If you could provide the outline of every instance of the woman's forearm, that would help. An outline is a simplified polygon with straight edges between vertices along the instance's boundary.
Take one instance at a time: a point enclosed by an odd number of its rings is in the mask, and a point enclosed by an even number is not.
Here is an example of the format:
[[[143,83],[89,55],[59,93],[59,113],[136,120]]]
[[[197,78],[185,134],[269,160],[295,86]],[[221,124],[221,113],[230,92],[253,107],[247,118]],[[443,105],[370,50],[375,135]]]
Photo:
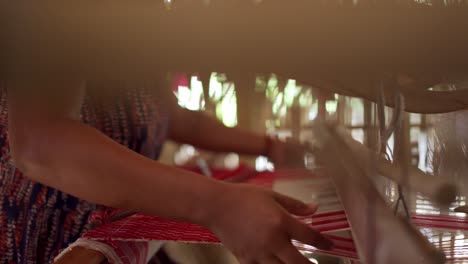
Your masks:
[[[222,189],[223,184],[189,172],[166,166],[142,156],[118,144],[96,130],[77,121],[66,120],[56,121],[37,121],[41,124],[30,125],[34,130],[27,133],[34,136],[23,141],[26,142],[15,155],[16,162],[26,175],[37,181],[84,199],[104,205],[138,211],[154,215],[176,219],[200,222],[211,200],[217,195],[217,191]]]
[[[194,112],[183,109],[179,109],[175,111],[177,117],[171,125],[171,138],[177,141],[187,143],[203,149],[219,152],[236,152],[241,154],[254,155],[265,155],[268,150],[267,143],[265,136],[251,132],[238,128],[230,128],[225,126],[217,120],[201,112]]]

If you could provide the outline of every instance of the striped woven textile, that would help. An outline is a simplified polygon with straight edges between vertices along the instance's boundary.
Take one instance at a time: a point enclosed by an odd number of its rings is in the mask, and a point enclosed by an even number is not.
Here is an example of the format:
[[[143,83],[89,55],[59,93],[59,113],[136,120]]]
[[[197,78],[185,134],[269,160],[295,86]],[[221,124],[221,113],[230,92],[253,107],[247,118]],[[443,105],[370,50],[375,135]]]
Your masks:
[[[100,251],[106,255],[111,263],[134,264],[142,264],[147,262],[149,252],[154,252],[160,244],[154,242],[173,241],[192,243],[220,243],[216,236],[205,228],[190,223],[180,222],[140,214],[136,214],[130,217],[98,227],[90,231],[77,241],[76,245],[91,247]],[[316,176],[309,183],[316,186],[307,186],[313,189],[319,187],[315,197],[322,206],[318,213],[311,216],[298,218],[311,227],[324,233],[328,238],[334,242],[335,246],[332,250],[328,251],[319,250],[311,246],[302,244],[294,241],[294,245],[304,253],[317,253],[346,259],[351,263],[359,263],[358,255],[353,241],[349,224],[347,220],[345,211],[337,204],[338,198],[328,187],[331,183],[324,177]],[[461,263],[468,260],[468,219],[455,216],[436,214],[415,214],[411,215],[413,224],[418,227],[426,237],[446,254],[448,260],[453,263]],[[279,179],[274,173],[266,172],[244,181],[246,182],[272,188],[274,181]]]

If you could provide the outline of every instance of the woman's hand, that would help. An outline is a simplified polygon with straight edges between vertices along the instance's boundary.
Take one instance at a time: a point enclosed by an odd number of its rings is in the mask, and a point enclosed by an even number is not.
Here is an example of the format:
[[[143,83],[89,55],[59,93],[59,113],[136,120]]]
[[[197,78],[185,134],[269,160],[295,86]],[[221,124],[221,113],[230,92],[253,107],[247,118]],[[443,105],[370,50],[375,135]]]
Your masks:
[[[301,216],[312,215],[316,210],[318,206],[308,206],[301,202],[274,192],[253,186],[241,184],[237,185],[227,185],[216,201],[213,201],[208,220],[206,224],[221,240],[226,247],[231,250],[242,264],[302,264],[311,263],[293,246],[291,239],[323,249],[328,249],[332,246],[332,242],[328,240],[319,233],[293,217],[291,214]]]
[[[307,147],[303,144],[296,140],[292,139],[288,139],[287,141],[283,141],[276,139],[271,139],[270,143],[269,143],[267,156],[274,164],[276,169],[287,168],[305,168],[305,163],[304,158],[307,151]]]

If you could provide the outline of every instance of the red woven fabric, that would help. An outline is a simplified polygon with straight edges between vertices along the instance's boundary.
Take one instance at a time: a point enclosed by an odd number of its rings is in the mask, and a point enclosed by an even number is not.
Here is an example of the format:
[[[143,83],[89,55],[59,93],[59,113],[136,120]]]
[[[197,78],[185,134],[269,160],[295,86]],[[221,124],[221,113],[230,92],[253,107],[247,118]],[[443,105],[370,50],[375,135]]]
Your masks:
[[[115,248],[118,255],[128,259],[122,252],[122,246],[128,247],[139,241],[149,241],[153,240],[164,241],[174,241],[196,243],[220,243],[214,234],[207,229],[194,224],[175,221],[138,214],[133,216],[95,229],[87,233],[84,238],[96,240],[110,244]],[[322,232],[327,232],[345,230],[349,230],[349,226],[346,218],[344,212],[333,212],[300,218],[300,220],[308,224],[313,228]],[[463,219],[447,216],[435,216],[413,215],[413,223],[419,227],[444,228],[447,234],[447,230],[452,230],[456,232],[460,230],[467,230],[468,226],[468,219]],[[335,246],[333,250],[329,251],[323,251],[307,245],[296,243],[297,248],[306,252],[317,252],[329,255],[353,259],[357,259],[357,253],[352,239],[340,236],[332,235],[325,235],[334,242]],[[463,255],[468,249],[468,244],[461,243],[460,246],[454,247],[447,242],[440,244],[440,249],[445,252],[449,259],[456,260],[468,259],[468,256]],[[135,260],[125,263],[143,263]],[[434,236],[434,232],[430,234]],[[466,242],[464,238],[462,242]]]
[[[174,241],[196,243],[221,243],[212,232],[205,228],[190,223],[174,221],[140,214],[131,217],[99,227],[85,234],[84,238],[96,240],[112,245],[116,250],[119,255],[121,244],[116,244],[115,242],[121,243],[126,241],[130,244],[140,241],[149,241],[153,240],[162,241]],[[303,222],[308,223],[311,227],[323,232],[350,229],[345,217],[344,212],[334,212],[336,213],[323,214],[300,218]],[[297,243],[296,246],[303,251],[312,252],[320,252],[332,255],[350,258],[357,258],[354,243],[349,239],[336,236],[329,236],[331,240],[335,242],[335,248],[331,251],[319,251],[313,247]],[[132,262],[123,262],[127,264],[134,263],[142,263],[132,259]],[[125,259],[131,259],[126,256]]]
[[[242,164],[235,169],[230,170],[214,168],[209,168],[212,173],[213,177],[219,180],[227,181],[231,180],[236,181],[234,180],[238,179],[238,181],[244,181],[255,176],[255,177],[260,174],[253,169],[243,164]],[[189,170],[196,173],[203,174],[203,173],[199,167],[193,166],[184,166],[183,169]],[[267,172],[264,174],[272,174],[271,172]]]
[[[166,219],[156,217],[148,216],[142,214],[138,214],[122,220],[104,225],[94,229],[84,235],[84,238],[88,238],[109,241],[129,240],[136,241],[158,240],[165,241],[179,241],[194,242],[219,243],[219,241],[209,230],[194,224],[183,222],[178,222]]]
[[[150,240],[173,241],[217,243],[220,241],[207,229],[197,225],[185,222],[180,222],[141,214],[137,214],[127,218],[101,226],[94,229],[85,234],[84,238],[112,241],[117,240]],[[299,219],[313,228],[322,232],[344,230],[350,228],[344,212],[332,212],[334,213],[321,214],[308,217],[303,217]]]
[[[194,243],[220,243],[216,236],[207,229],[194,224],[169,220],[141,214],[137,214],[116,222],[108,223],[85,234],[84,238],[102,242],[112,246],[123,264],[143,264],[145,259],[140,252],[145,252],[145,241],[174,241]],[[468,219],[442,215],[423,215],[413,214],[413,223],[422,229],[423,233],[447,255],[449,260],[459,260],[468,259],[468,245],[468,239],[462,239],[458,246],[449,245],[445,242],[437,242],[435,237],[439,238],[452,232],[468,231]],[[326,233],[344,231],[349,232],[350,228],[344,210],[320,213],[312,216],[297,218],[318,231]],[[349,235],[344,236],[327,234],[326,236],[334,242],[335,246],[332,251],[322,251],[310,246],[295,242],[295,246],[299,249],[306,252],[316,252],[334,256],[347,258],[356,261],[358,257],[355,246]],[[270,188],[278,175],[266,171],[246,180],[249,183]],[[223,178],[228,180],[234,173],[224,172]],[[432,229],[443,228],[445,233],[438,233]],[[136,251],[129,250],[130,248]]]

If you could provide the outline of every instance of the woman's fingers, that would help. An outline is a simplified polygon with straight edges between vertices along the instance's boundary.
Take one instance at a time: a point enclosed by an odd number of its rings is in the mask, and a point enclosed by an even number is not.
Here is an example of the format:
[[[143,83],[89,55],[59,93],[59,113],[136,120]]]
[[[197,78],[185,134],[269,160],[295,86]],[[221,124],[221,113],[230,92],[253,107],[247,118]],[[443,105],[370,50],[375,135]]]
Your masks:
[[[317,210],[318,209],[318,205],[314,204],[312,205],[308,205],[300,201],[295,199],[278,193],[274,193],[273,196],[276,201],[285,209],[290,213],[296,215],[301,216],[305,216],[314,214]]]
[[[297,220],[298,219],[291,218],[288,224],[288,232],[291,239],[296,240],[305,244],[309,245],[325,250],[330,250],[333,246],[333,242],[326,238],[321,234],[317,231],[311,228],[305,224]]]
[[[290,264],[311,264],[311,262],[304,256],[290,243],[286,243],[283,247],[276,252],[278,258],[277,259],[283,261],[279,263]]]
[[[258,263],[265,264],[285,264],[285,263],[275,256],[273,255],[270,256],[263,259]]]
[[[215,221],[211,223],[211,227],[221,240],[238,258],[242,264],[310,264],[309,260],[303,256],[293,245],[291,240],[296,240],[323,249],[330,248],[332,243],[317,232],[293,217],[287,211],[296,215],[310,215],[316,211],[317,205],[309,206],[298,200],[267,190],[247,185],[228,185],[223,199],[224,203],[217,203],[222,206],[218,208],[220,213],[216,214]],[[238,203],[243,199],[248,200],[250,203]],[[224,208],[231,208],[227,212]],[[251,231],[253,227],[255,232]]]

